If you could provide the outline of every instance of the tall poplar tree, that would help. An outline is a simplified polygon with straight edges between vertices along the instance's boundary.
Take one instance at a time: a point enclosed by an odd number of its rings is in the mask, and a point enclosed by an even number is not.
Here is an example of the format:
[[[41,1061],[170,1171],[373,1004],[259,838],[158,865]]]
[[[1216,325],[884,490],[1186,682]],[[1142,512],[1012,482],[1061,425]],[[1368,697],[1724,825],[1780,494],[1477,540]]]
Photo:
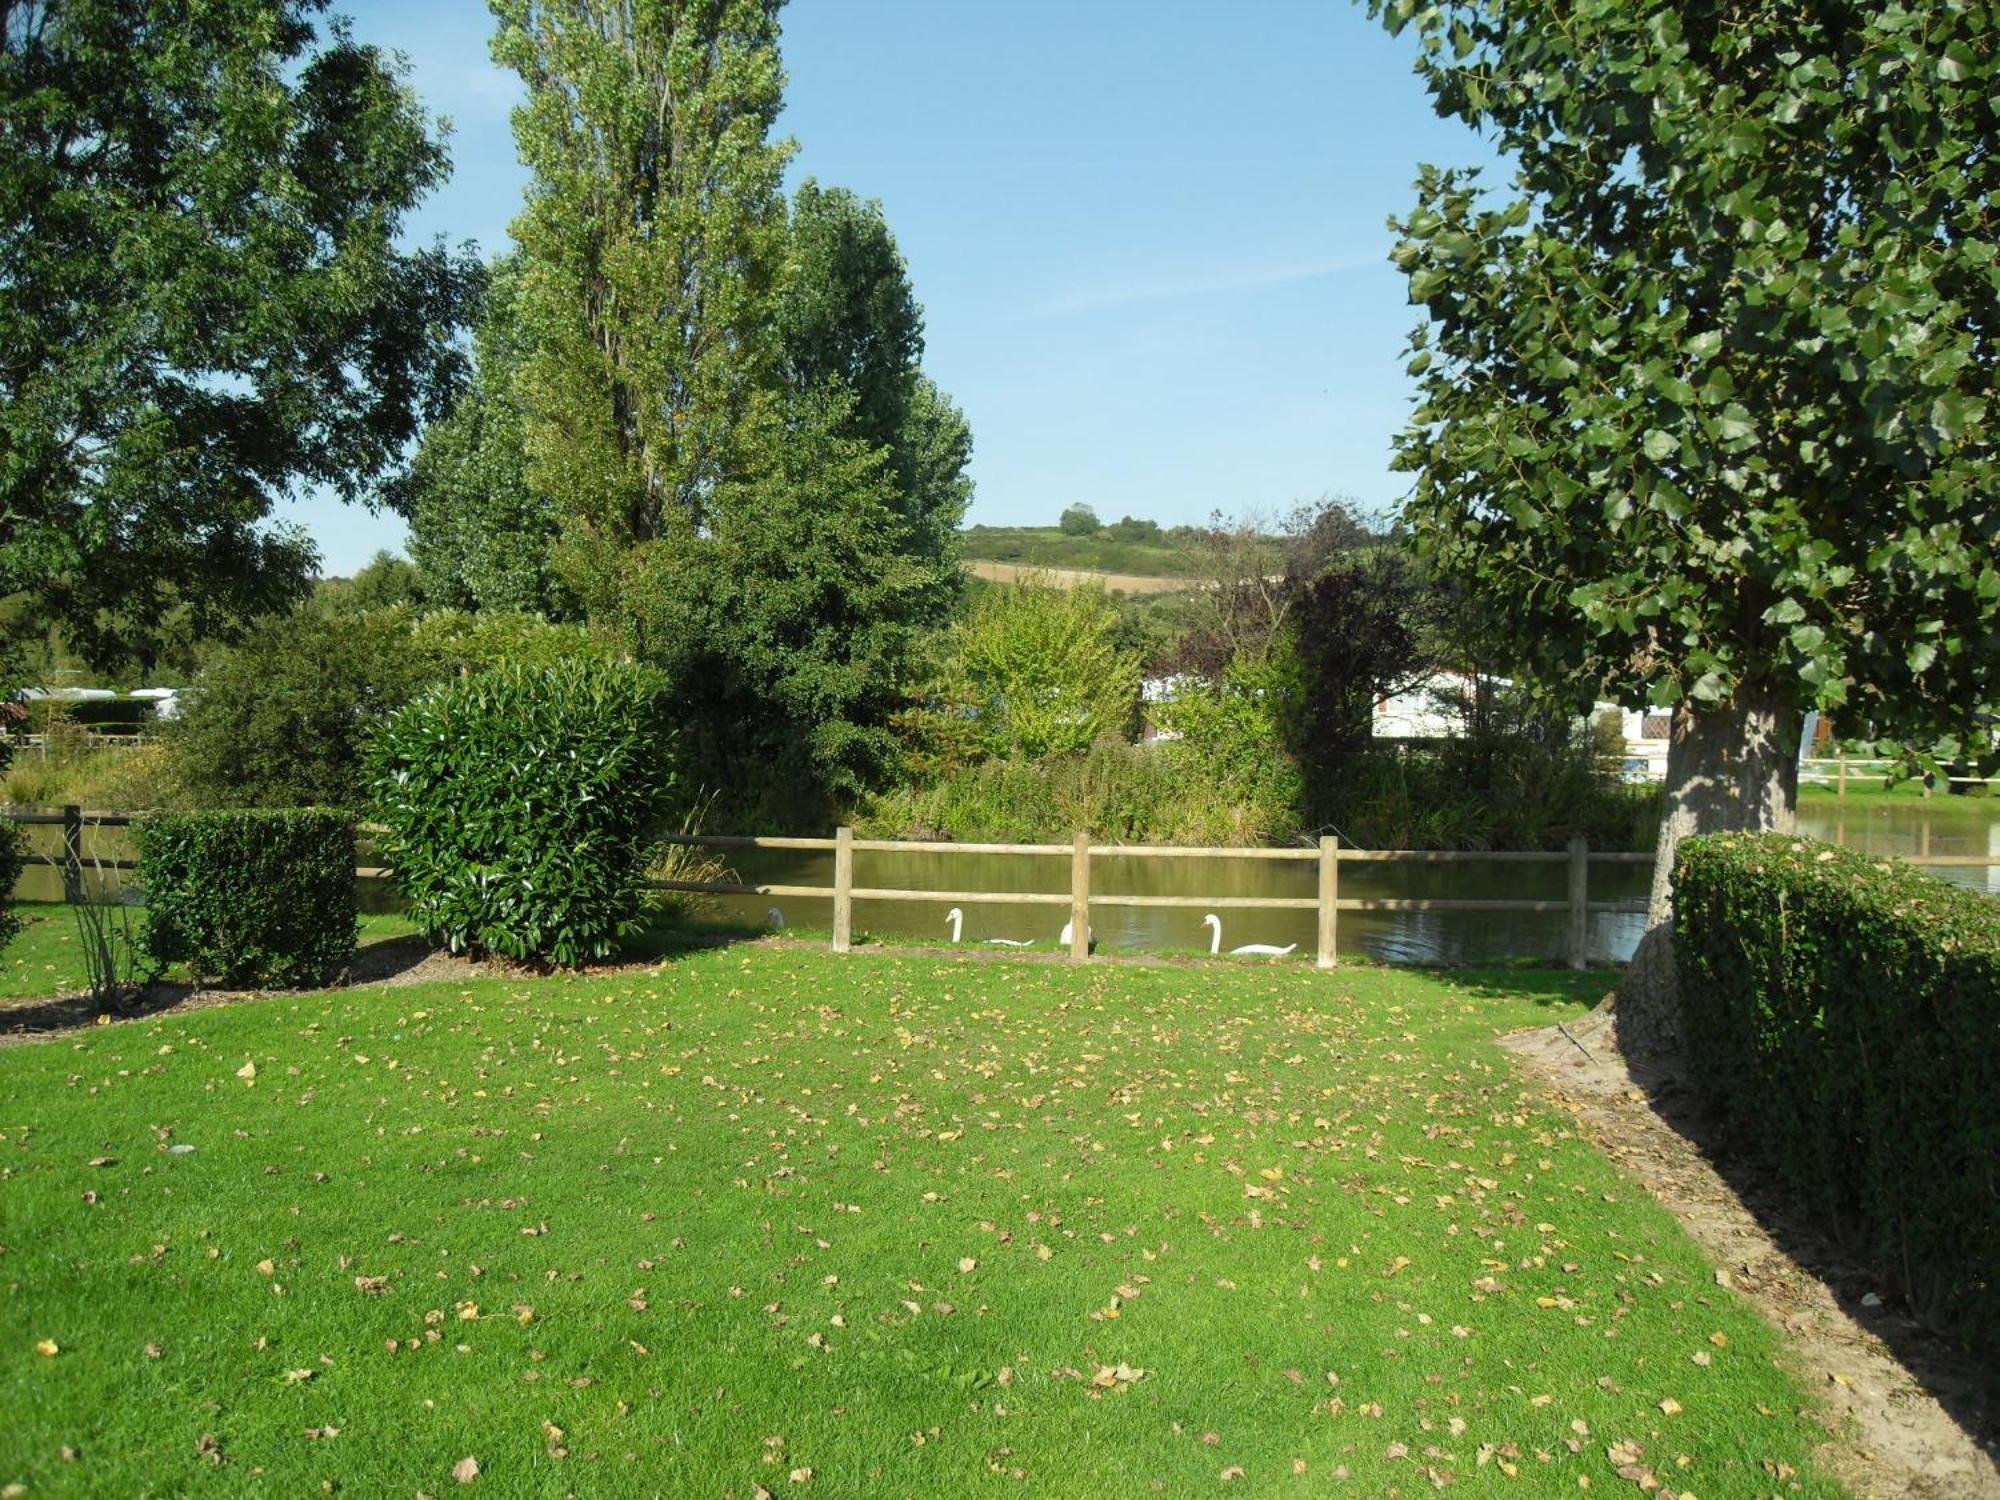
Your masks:
[[[878,209],[808,183],[790,214],[779,183],[792,146],[769,138],[782,99],[776,0],[493,0],[502,25],[494,50],[530,87],[514,125],[532,185],[514,232],[519,248],[514,385],[532,489],[552,503],[559,571],[595,618],[672,675],[689,720],[685,743],[712,756],[702,778],[730,794],[731,812],[860,786],[887,762],[901,664],[913,631],[943,618],[956,594],[955,530],[967,498],[965,422],[920,373],[921,317]],[[796,780],[773,799],[772,781]]]
[[[526,206],[513,227],[521,268],[515,303],[523,354],[516,373],[531,480],[569,525],[570,568],[594,608],[614,604],[617,553],[637,542],[699,533],[716,489],[737,468],[737,438],[755,405],[770,398],[777,357],[769,304],[783,255],[786,221],[781,179],[793,146],[769,136],[783,102],[777,0],[493,0],[496,60],[520,73],[529,93],[513,118],[519,154],[531,173]]]

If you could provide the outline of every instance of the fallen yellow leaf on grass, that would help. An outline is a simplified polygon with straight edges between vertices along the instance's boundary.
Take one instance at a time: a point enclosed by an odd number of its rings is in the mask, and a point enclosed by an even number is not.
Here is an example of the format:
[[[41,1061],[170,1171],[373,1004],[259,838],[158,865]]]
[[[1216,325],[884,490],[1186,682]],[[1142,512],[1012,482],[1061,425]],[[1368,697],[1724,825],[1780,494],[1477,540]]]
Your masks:
[[[257,1075],[257,1070],[254,1061],[246,1061],[245,1065],[236,1072],[236,1076],[249,1083],[254,1082]]]
[[[54,1340],[44,1338],[35,1345],[36,1351],[46,1357],[56,1357],[60,1352],[60,1348]]]
[[[457,1462],[452,1471],[452,1476],[459,1484],[471,1484],[480,1474],[480,1467],[475,1457],[468,1456]]]

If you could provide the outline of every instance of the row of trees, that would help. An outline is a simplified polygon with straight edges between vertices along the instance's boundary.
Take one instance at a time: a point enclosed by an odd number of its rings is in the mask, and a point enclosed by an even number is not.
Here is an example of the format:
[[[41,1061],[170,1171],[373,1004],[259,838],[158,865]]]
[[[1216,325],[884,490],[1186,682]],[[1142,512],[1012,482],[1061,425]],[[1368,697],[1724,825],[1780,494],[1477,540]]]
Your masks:
[[[515,135],[532,180],[511,253],[496,266],[480,320],[470,391],[450,417],[432,428],[392,499],[411,519],[414,555],[435,595],[458,605],[585,619],[674,682],[709,785],[751,795],[777,760],[800,758],[820,792],[852,792],[880,774],[893,750],[887,724],[912,636],[941,622],[957,597],[956,532],[969,496],[970,433],[961,414],[922,372],[922,316],[880,207],[808,180],[787,200],[780,182],[793,145],[771,134],[782,100],[776,0],[631,5],[608,31],[592,4],[498,2],[494,55],[528,86]]]

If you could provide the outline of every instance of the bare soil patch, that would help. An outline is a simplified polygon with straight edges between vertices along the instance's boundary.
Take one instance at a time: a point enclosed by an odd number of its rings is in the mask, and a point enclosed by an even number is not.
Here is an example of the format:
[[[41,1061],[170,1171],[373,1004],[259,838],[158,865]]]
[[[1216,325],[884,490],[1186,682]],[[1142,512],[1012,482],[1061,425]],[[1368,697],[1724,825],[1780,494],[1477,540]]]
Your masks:
[[[1820,1460],[1855,1496],[1931,1500],[2000,1500],[2000,1409],[1996,1408],[1994,1375],[1889,1302],[1864,1303],[1878,1294],[1870,1274],[1804,1218],[1796,1201],[1739,1157],[1730,1156],[1685,1079],[1664,1068],[1630,1066],[1618,1047],[1613,1016],[1598,1011],[1579,1021],[1502,1039],[1609,1156],[1661,1201],[1722,1268],[1717,1277],[1738,1290],[1785,1336],[1794,1372],[1822,1404],[1830,1429]]]

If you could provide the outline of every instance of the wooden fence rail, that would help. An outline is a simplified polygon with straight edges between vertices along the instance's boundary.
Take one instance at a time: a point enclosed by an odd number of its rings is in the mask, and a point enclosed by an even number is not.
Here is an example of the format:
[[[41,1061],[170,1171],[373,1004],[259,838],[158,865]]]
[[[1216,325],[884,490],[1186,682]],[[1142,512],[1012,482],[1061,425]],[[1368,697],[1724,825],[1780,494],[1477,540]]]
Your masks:
[[[832,884],[657,880],[648,883],[656,890],[699,894],[824,899],[832,901],[834,952],[850,951],[856,901],[897,901],[958,905],[1025,905],[1069,908],[1070,959],[1089,960],[1091,908],[1312,911],[1316,913],[1315,957],[1318,968],[1335,967],[1340,911],[1566,913],[1566,955],[1571,968],[1585,967],[1590,915],[1643,913],[1645,902],[1590,899],[1591,865],[1652,865],[1652,853],[1618,851],[1594,852],[1579,838],[1561,852],[1485,851],[1392,851],[1343,848],[1336,837],[1321,838],[1315,847],[1205,848],[1095,844],[1080,830],[1068,844],[964,843],[859,839],[842,826],[832,838],[683,834],[666,837],[667,844],[723,850],[830,852],[833,857]],[[1317,892],[1310,897],[1103,895],[1092,891],[1092,865],[1101,859],[1247,859],[1317,863]],[[1565,866],[1567,879],[1564,899],[1412,898],[1351,897],[1340,894],[1341,865],[1388,862],[1420,864],[1533,864]],[[1070,859],[1068,889],[1026,892],[924,889],[856,885],[853,860],[857,852],[1024,856]],[[140,814],[92,811],[66,806],[54,811],[1,810],[18,825],[60,827],[60,853],[28,855],[28,864],[60,868],[66,902],[83,901],[85,867],[127,871],[138,867],[131,859],[84,859],[83,829],[128,827]],[[1904,859],[1913,866],[1966,868],[2000,866],[2000,855],[1918,855]],[[360,878],[383,878],[388,868],[362,866],[355,871]]]

